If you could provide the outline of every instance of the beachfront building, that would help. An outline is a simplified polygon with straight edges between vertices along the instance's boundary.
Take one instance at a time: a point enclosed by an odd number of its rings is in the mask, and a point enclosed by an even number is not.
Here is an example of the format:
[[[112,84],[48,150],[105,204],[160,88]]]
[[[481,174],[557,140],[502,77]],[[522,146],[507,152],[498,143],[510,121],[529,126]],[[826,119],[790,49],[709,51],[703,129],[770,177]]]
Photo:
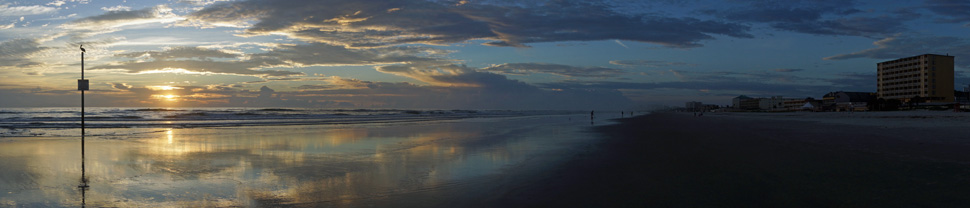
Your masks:
[[[823,106],[830,105],[824,110],[843,111],[864,111],[868,110],[868,103],[876,100],[876,93],[868,92],[850,92],[838,91],[836,92],[831,92],[824,95],[822,104]]]
[[[686,102],[685,105],[686,110],[694,112],[703,111],[703,108],[704,106],[702,102],[692,101],[688,102]]]
[[[762,98],[758,99],[759,101],[759,109],[769,111],[785,111],[793,109],[791,105],[786,105],[786,102],[793,101],[805,101],[802,99],[789,98],[785,98],[782,96],[773,96],[769,98]],[[803,102],[798,104],[798,107],[802,107],[800,106],[804,104]]]
[[[809,97],[804,99],[786,99],[783,104],[786,109],[790,111],[799,111],[803,110],[812,111],[817,111],[820,109],[816,106],[821,106],[821,101],[816,99]]]
[[[797,99],[790,99],[792,100],[787,100],[783,102],[783,106],[786,110],[790,111],[794,111],[801,110],[801,109],[805,104],[806,103],[805,100]]]
[[[970,86],[963,91],[956,91],[954,92],[955,96],[955,102],[958,103],[960,109],[970,109]]]
[[[759,103],[758,99],[749,97],[744,95],[739,96],[732,99],[733,108],[743,110],[757,110],[759,107]]]
[[[904,102],[908,102],[912,99],[918,97],[922,99],[917,101],[941,103],[950,103],[954,102],[954,57],[947,55],[925,54],[921,55],[877,63],[877,97],[884,99],[895,99]]]

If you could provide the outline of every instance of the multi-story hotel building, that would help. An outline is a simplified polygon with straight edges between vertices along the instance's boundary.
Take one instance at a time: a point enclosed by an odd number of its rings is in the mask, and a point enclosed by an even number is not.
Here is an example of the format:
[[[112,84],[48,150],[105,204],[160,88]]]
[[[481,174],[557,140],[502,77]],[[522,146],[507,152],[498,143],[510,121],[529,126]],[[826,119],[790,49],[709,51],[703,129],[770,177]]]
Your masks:
[[[911,99],[918,96],[924,99],[923,102],[954,102],[954,57],[946,55],[925,54],[916,56],[904,58],[878,63],[877,68],[878,75],[877,82],[877,97],[885,99],[896,99],[907,103]]]

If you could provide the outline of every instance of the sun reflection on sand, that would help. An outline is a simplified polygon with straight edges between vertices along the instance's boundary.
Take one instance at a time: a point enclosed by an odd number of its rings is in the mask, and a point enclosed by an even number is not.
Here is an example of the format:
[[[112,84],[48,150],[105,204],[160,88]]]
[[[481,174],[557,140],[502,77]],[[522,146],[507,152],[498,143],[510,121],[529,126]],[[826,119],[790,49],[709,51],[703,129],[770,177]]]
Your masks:
[[[171,129],[167,130],[166,132],[168,140],[168,144],[172,144],[174,140],[174,138],[173,133]]]

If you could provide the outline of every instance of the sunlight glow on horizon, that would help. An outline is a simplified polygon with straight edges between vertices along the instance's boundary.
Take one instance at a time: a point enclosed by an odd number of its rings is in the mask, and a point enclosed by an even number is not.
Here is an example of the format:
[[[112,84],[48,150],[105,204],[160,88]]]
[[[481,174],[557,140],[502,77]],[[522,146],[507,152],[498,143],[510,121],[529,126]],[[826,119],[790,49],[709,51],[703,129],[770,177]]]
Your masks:
[[[174,86],[166,85],[160,85],[158,86],[145,86],[148,88],[154,90],[169,90],[182,89],[184,88]]]
[[[175,102],[179,101],[177,100],[182,96],[169,94],[165,95],[161,95],[155,94],[157,95],[152,95],[152,98],[155,99],[166,101]]]

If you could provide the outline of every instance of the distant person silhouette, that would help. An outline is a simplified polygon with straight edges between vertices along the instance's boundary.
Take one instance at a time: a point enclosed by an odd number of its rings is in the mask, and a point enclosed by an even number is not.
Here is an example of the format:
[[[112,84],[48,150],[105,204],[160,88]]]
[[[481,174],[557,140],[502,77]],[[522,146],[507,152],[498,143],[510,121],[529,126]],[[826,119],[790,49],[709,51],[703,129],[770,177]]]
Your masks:
[[[595,115],[595,111],[591,111],[590,116],[591,116],[591,120],[593,120],[595,116],[593,115]]]

